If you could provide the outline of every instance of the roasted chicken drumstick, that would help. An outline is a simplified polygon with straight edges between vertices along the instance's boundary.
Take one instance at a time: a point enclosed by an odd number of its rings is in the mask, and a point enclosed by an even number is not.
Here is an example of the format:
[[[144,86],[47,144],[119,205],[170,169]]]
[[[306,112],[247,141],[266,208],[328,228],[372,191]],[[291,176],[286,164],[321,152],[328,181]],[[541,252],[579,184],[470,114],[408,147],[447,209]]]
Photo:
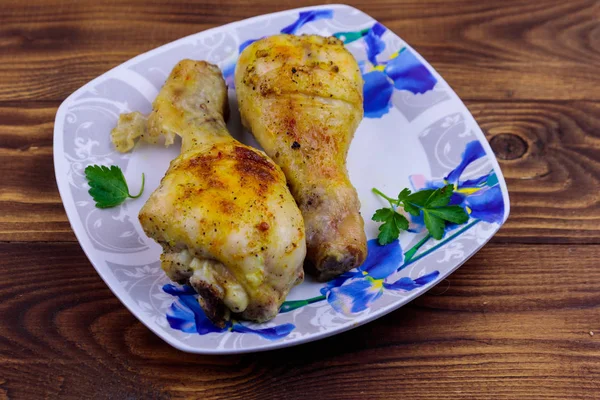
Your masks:
[[[161,266],[170,279],[182,283],[188,283],[198,292],[201,306],[212,321],[222,326],[231,311],[248,320],[265,321],[274,317],[291,288],[303,280],[303,262],[306,250],[303,219],[286,185],[284,174],[265,154],[232,138],[226,128],[224,118],[227,108],[227,89],[218,67],[202,61],[183,60],[174,68],[153,104],[153,110],[147,120],[139,113],[123,115],[113,133],[113,141],[119,150],[126,151],[133,146],[136,136],[153,143],[162,135],[171,143],[174,135],[182,136],[182,152],[171,164],[160,185],[152,194],[139,213],[139,219],[145,232],[162,246]]]
[[[305,221],[308,261],[315,269],[319,280],[328,279],[360,265],[366,257],[367,247],[357,192],[350,182],[346,167],[346,156],[355,131],[363,116],[362,95],[362,77],[356,61],[339,40],[333,37],[276,35],[254,42],[243,51],[236,66],[235,79],[238,102],[243,124],[251,131],[269,156],[283,169],[292,193],[300,208]]]

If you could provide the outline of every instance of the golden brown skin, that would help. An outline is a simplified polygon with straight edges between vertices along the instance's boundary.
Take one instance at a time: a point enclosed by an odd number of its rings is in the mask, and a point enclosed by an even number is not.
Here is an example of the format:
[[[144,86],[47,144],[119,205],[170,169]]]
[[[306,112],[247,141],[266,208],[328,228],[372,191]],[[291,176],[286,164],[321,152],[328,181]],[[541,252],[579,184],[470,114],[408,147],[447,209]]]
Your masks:
[[[176,134],[182,136],[182,154],[171,163],[160,185],[139,212],[139,219],[145,232],[163,246],[162,267],[171,280],[190,284],[200,295],[200,302],[207,315],[221,327],[231,311],[246,319],[264,321],[273,318],[292,287],[304,279],[302,266],[306,251],[302,217],[286,185],[285,177],[279,167],[262,152],[238,142],[229,135],[224,120],[227,104],[227,90],[219,69],[214,65],[200,61],[183,60],[174,68],[154,103],[146,132],[137,128],[131,133],[153,143],[161,135],[171,138]],[[126,148],[128,142],[122,140],[124,127],[119,125],[113,133]],[[126,125],[138,118],[122,118]]]
[[[350,143],[363,114],[362,101],[362,78],[356,60],[335,37],[276,35],[254,42],[243,51],[238,61],[235,78],[238,101],[243,123],[254,135],[266,152],[283,169],[292,193],[300,208],[305,222],[307,245],[307,261],[315,267],[319,280],[326,280],[360,265],[365,260],[367,250],[363,219],[359,213],[360,205],[356,191],[349,179],[346,167],[346,159]]]

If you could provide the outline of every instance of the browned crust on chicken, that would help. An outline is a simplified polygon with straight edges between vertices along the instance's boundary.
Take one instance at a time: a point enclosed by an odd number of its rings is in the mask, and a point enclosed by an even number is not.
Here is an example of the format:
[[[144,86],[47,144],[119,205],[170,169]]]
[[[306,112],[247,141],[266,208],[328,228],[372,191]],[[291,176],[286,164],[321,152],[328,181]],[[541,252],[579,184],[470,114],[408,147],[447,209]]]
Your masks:
[[[284,171],[291,191],[301,210],[305,221],[307,244],[307,264],[320,280],[327,280],[363,263],[367,252],[366,239],[358,196],[350,181],[346,167],[346,158],[352,137],[363,115],[362,102],[362,78],[357,63],[337,38],[309,35],[275,35],[252,43],[240,55],[235,76],[239,107],[244,125],[250,130],[265,150]]]
[[[230,313],[259,322],[273,318],[290,290],[303,274],[302,265],[306,250],[304,228],[300,212],[289,191],[282,171],[262,152],[238,142],[229,135],[224,120],[227,110],[227,88],[218,67],[202,61],[183,60],[176,65],[154,102],[152,112],[148,118],[138,115],[122,119],[123,123],[115,129],[113,137],[125,152],[137,139],[154,143],[164,136],[168,145],[176,134],[182,137],[182,152],[171,164],[160,184],[140,211],[139,220],[145,232],[162,246],[161,267],[170,278],[180,283],[188,283],[198,292],[200,304],[208,317],[222,327]]]

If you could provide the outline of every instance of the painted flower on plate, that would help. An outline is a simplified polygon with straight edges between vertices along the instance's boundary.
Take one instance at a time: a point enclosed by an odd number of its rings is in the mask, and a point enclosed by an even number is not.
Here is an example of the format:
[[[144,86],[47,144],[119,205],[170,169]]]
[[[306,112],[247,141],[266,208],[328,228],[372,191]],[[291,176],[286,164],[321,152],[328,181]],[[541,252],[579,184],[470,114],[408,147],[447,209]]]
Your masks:
[[[364,84],[364,115],[368,118],[379,118],[388,113],[391,107],[391,100],[394,89],[402,91],[408,91],[416,95],[426,93],[435,87],[437,80],[429,70],[417,57],[412,51],[404,47],[390,56],[388,60],[380,61],[377,56],[385,50],[385,42],[381,39],[386,29],[381,23],[376,23],[369,29],[353,32],[341,32],[333,34],[348,44],[363,38],[368,61],[359,62],[363,76]]]
[[[493,170],[474,179],[461,179],[462,174],[473,162],[486,156],[485,152],[480,141],[475,140],[468,143],[463,151],[459,165],[442,179],[428,181],[421,175],[414,175],[410,177],[414,189],[416,190],[440,188],[448,184],[452,184],[456,187],[449,204],[462,206],[469,213],[471,218],[492,223],[501,223],[504,217],[504,201],[498,178]],[[424,228],[422,217],[413,217],[412,223]],[[447,225],[447,230],[455,229],[455,225]]]
[[[187,286],[178,287],[172,284],[167,284],[163,286],[163,291],[178,298],[171,305],[167,312],[167,320],[171,328],[179,330],[188,333],[197,333],[201,335],[212,333],[219,333],[227,331],[242,333],[250,333],[258,335],[269,340],[276,340],[287,336],[295,327],[293,324],[288,323],[271,327],[259,329],[254,329],[247,326],[236,320],[232,320],[227,322],[224,328],[217,327],[208,319],[198,302],[196,293],[191,287]]]
[[[439,274],[438,270],[413,280],[409,277],[404,277],[394,282],[385,282],[387,278],[395,272],[402,263],[404,256],[398,240],[384,246],[379,245],[376,239],[368,241],[368,258],[360,267],[328,282],[321,290],[322,294],[336,311],[348,315],[363,311],[383,295],[384,289],[396,291],[410,291],[432,282]]]

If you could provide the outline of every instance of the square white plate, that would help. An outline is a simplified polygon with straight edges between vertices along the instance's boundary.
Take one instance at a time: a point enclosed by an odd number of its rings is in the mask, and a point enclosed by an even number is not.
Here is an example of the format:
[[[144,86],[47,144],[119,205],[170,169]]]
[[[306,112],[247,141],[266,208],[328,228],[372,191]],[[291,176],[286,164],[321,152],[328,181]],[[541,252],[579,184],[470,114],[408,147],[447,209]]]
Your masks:
[[[509,198],[500,168],[481,130],[462,102],[436,71],[416,52],[392,32],[359,10],[343,5],[329,5],[287,11],[257,17],[201,32],[168,44],[134,58],[93,80],[67,98],[57,111],[54,135],[54,158],[57,183],[71,225],[83,249],[101,277],[126,307],[150,329],[177,349],[196,353],[237,353],[285,347],[318,339],[353,328],[393,311],[426,291],[459,267],[494,235],[509,214]],[[143,233],[137,218],[138,211],[158,184],[172,159],[178,155],[177,145],[167,149],[140,145],[131,154],[120,154],[111,146],[110,133],[121,113],[133,111],[150,112],[152,102],[173,66],[183,58],[211,61],[221,67],[228,83],[232,115],[228,125],[234,136],[248,144],[257,145],[240,125],[232,79],[235,62],[240,50],[251,41],[280,32],[334,35],[343,40],[359,62],[365,81],[365,117],[355,135],[348,158],[349,175],[359,194],[369,245],[369,259],[359,268],[325,284],[308,280],[293,290],[277,318],[263,325],[234,320],[224,329],[215,328],[205,317],[190,289],[171,284],[160,269],[160,247]],[[399,241],[386,246],[376,244],[378,225],[369,219],[376,209],[387,205],[370,191],[374,186],[393,197],[403,188],[439,187],[446,182],[455,184],[457,194],[452,200],[470,212],[470,220],[463,225],[449,227],[441,242],[428,238],[421,221],[412,219],[410,231],[401,234]],[[114,209],[97,209],[89,195],[83,169],[92,164],[117,165],[123,170],[133,192],[137,191],[142,171],[146,173],[146,190],[141,198],[129,201]]]

